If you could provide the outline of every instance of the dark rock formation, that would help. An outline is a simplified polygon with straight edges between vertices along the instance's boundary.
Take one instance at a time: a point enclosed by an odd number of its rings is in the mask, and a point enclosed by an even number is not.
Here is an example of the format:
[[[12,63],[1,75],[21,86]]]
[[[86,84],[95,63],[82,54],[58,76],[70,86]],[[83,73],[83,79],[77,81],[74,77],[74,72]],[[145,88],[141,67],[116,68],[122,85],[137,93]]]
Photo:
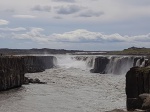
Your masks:
[[[142,109],[145,110],[149,110],[150,112],[150,94],[142,94],[140,95],[139,96],[139,97],[142,101]]]
[[[105,111],[108,112],[128,112],[120,109],[115,109],[111,111]],[[137,110],[133,111],[128,111],[131,112],[147,112],[149,111],[140,110]]]
[[[34,83],[45,84],[45,82],[42,82],[38,79],[28,79],[24,77],[25,72],[26,73],[30,73],[41,72],[47,69],[54,67],[54,63],[55,57],[51,56],[25,56],[21,57],[13,56],[0,56],[0,91],[9,89],[17,87],[19,87],[23,84],[26,83]]]
[[[24,61],[22,57],[5,57],[1,56],[0,59],[0,91],[9,89],[17,87],[19,87],[23,84],[24,80],[24,72],[25,74],[24,67]]]
[[[46,69],[50,69],[50,68],[54,67],[54,60],[55,62],[56,58],[52,56],[24,56],[24,62],[26,70],[26,73],[29,73],[42,72]]]
[[[132,68],[127,72],[126,77],[126,87],[127,103],[127,109],[130,110],[139,109],[143,109],[142,107],[143,103],[142,99],[138,96],[141,94],[146,93],[150,93],[150,67],[134,67]]]
[[[92,69],[91,70],[92,73],[105,73],[105,69],[108,63],[109,63],[109,59],[106,57],[97,57],[95,60],[94,68]]]
[[[24,84],[34,83],[35,85],[35,83],[38,84],[48,84],[45,82],[40,81],[40,79],[36,78],[34,79],[26,77],[25,76]]]

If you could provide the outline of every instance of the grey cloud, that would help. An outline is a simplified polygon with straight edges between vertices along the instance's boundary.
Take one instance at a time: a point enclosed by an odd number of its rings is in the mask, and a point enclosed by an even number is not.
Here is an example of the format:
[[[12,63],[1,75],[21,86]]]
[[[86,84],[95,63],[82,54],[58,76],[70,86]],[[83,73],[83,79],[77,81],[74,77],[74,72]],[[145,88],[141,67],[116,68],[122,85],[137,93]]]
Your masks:
[[[150,5],[150,0],[121,0],[121,2],[123,2],[123,3],[132,4],[133,5],[143,6],[144,5],[144,6]],[[120,1],[120,0],[119,0]]]
[[[69,5],[67,6],[59,6],[54,8],[56,9],[58,14],[72,14],[80,11],[84,8],[77,5]]]
[[[51,1],[58,2],[68,2],[72,3],[76,1],[74,0],[53,0]]]
[[[63,19],[63,18],[59,16],[55,16],[54,19]]]
[[[50,12],[51,10],[51,6],[45,5],[47,6],[43,6],[37,5],[35,6],[30,10],[37,11]]]
[[[19,18],[26,19],[30,19],[37,18],[35,16],[31,15],[13,15],[14,18]]]
[[[85,12],[84,12],[78,15],[81,17],[98,17],[104,14],[104,12],[95,12],[90,10]]]
[[[5,12],[12,13],[16,11],[13,9],[6,9]]]

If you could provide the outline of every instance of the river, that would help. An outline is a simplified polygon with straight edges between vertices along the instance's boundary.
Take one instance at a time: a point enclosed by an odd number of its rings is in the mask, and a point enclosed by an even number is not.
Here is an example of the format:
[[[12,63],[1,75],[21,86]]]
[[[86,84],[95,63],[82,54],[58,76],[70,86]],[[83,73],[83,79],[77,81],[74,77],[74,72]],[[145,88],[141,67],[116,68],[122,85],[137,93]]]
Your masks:
[[[110,110],[118,108],[125,109],[126,98],[125,93],[125,74],[120,75],[110,74],[89,73],[89,68],[84,65],[86,64],[82,61],[78,61],[76,62],[66,58],[64,61],[60,60],[57,67],[51,69],[47,69],[46,71],[39,73],[29,73],[25,75],[28,77],[34,78],[38,78],[42,81],[44,81],[48,83],[46,84],[34,84],[24,85],[20,88],[2,92],[0,94],[0,112],[103,112],[107,110]]]

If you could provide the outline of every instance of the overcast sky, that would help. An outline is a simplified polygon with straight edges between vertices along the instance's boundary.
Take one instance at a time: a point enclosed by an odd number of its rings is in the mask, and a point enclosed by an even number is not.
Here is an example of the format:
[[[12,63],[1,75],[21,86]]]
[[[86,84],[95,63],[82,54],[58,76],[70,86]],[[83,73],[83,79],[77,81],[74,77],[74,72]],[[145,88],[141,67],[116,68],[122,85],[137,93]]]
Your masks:
[[[122,49],[134,46],[139,47],[150,47],[150,0],[0,0],[0,48],[42,48],[65,49],[93,50],[122,50]]]

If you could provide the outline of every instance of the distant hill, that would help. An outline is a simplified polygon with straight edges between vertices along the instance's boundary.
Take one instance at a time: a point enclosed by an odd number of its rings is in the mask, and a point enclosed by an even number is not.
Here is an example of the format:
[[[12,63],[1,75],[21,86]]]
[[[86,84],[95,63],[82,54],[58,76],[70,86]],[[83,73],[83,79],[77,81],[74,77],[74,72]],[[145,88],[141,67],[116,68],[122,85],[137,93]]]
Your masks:
[[[108,52],[108,54],[112,54],[121,55],[150,55],[150,48],[146,48],[142,47],[142,48],[135,47],[132,47],[125,49],[122,51],[112,51]]]
[[[3,55],[25,55],[32,54],[30,55],[35,54],[66,54],[70,53],[68,54],[83,55],[150,55],[150,48],[145,48],[131,47],[126,49],[125,49],[121,51],[89,51],[73,50],[57,49],[53,49],[45,48],[39,49],[35,48],[31,49],[15,49],[1,48],[0,50],[0,54]]]
[[[0,49],[0,54],[5,55],[19,55],[34,54],[64,54],[71,53],[80,52],[82,51],[75,50],[71,50],[57,49],[50,49],[46,48],[40,49],[32,48],[34,49],[12,49],[2,48],[4,49]]]

